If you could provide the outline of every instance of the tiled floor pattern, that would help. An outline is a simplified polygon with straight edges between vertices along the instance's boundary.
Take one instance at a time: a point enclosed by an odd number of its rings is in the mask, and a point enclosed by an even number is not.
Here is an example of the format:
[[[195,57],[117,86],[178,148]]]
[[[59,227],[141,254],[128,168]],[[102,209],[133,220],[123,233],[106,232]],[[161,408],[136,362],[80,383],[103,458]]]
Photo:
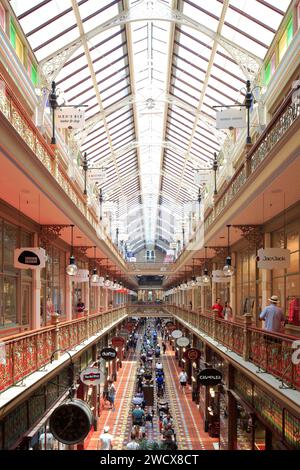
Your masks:
[[[163,357],[163,362],[166,379],[166,383],[168,396],[171,407],[171,412],[176,424],[177,440],[179,450],[214,450],[213,443],[219,440],[211,438],[204,431],[204,424],[197,405],[192,400],[192,395],[191,388],[188,384],[184,393],[180,389],[178,378],[181,369],[179,367],[175,359],[175,354],[168,345],[166,353]]]
[[[103,432],[104,426],[109,425],[110,427],[110,433],[114,436],[113,445],[113,449],[122,449],[122,446],[130,404],[132,397],[135,381],[137,362],[134,353],[131,353],[126,360],[122,361],[122,369],[119,369],[117,381],[115,384],[116,388],[115,411],[108,409],[103,410],[99,419],[99,424],[98,431],[94,432],[87,450],[96,450],[100,434]]]
[[[203,421],[197,406],[192,400],[191,392],[191,388],[187,385],[185,393],[181,392],[179,385],[178,378],[180,370],[175,359],[175,354],[168,345],[167,354],[160,356],[164,366],[166,389],[164,398],[168,401],[172,415],[174,419],[174,427],[176,432],[178,448],[180,450],[213,450],[213,443],[219,441],[210,437],[204,432]],[[130,433],[132,425],[131,414],[131,401],[135,392],[136,378],[136,373],[139,363],[137,359],[140,348],[140,341],[139,341],[136,352],[130,354],[127,360],[123,361],[122,369],[119,370],[117,382],[115,383],[116,389],[115,411],[104,409],[99,420],[99,430],[94,433],[88,446],[88,450],[95,450],[97,447],[99,436],[102,432],[105,425],[110,425],[110,433],[114,435],[113,448],[119,450],[126,448],[126,444],[130,438]],[[146,429],[147,433],[147,438],[156,441],[160,441],[160,436],[158,424],[157,405],[157,399],[155,395],[153,428],[147,425]]]

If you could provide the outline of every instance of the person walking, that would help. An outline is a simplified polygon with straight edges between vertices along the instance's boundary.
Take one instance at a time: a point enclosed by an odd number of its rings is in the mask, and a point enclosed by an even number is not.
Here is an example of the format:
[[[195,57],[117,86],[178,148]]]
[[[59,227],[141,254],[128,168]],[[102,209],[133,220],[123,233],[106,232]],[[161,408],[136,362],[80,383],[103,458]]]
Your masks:
[[[115,409],[115,400],[116,390],[114,385],[112,381],[108,389],[108,399],[111,405],[111,408],[113,412]]]
[[[223,313],[223,306],[221,304],[221,299],[217,297],[216,302],[212,307],[212,311],[217,311],[217,313],[218,317],[223,319],[224,318]]]
[[[132,415],[133,425],[137,425],[141,426],[143,424],[144,418],[145,413],[144,412],[139,405],[136,405],[132,413]]]
[[[133,431],[131,434],[131,439],[126,446],[126,449],[129,450],[138,450],[140,447],[139,443],[137,442],[135,433]]]
[[[165,343],[166,342],[162,342],[162,344],[163,354],[167,353],[166,352],[167,347]]]
[[[179,380],[182,392],[184,393],[184,390],[186,386],[187,382],[187,374],[184,370],[183,368],[179,375]]]
[[[105,426],[103,430],[103,432],[99,437],[98,446],[98,450],[111,450],[113,449],[112,440],[113,442],[113,437],[109,432],[110,429],[109,426]]]
[[[259,318],[264,321],[264,330],[270,332],[277,333],[281,332],[283,322],[285,322],[285,316],[283,312],[282,308],[278,307],[277,305],[279,301],[277,295],[272,295],[269,300],[270,305],[266,307],[261,313]]]

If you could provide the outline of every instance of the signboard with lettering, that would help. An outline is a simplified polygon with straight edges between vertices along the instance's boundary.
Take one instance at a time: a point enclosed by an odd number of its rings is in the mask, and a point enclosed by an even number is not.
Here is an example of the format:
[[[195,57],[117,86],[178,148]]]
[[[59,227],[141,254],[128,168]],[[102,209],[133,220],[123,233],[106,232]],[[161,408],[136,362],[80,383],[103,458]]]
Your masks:
[[[85,269],[78,269],[78,271],[76,275],[74,276],[74,280],[76,283],[80,283],[89,282],[89,270]]]
[[[65,128],[72,129],[83,128],[85,124],[85,111],[78,108],[71,107],[69,108],[57,108],[55,112],[56,124],[58,128]]]
[[[187,337],[183,337],[183,336],[179,338],[176,341],[176,345],[179,347],[185,347],[189,346],[190,342],[190,341]]]
[[[189,359],[192,362],[199,360],[201,356],[201,351],[198,349],[194,348],[190,348],[185,351],[184,356],[185,359]]]
[[[101,358],[108,362],[114,360],[117,356],[117,352],[115,349],[108,347],[104,348],[103,348],[100,353]]]
[[[215,369],[209,368],[210,369],[205,369],[199,372],[198,375],[199,384],[207,386],[212,386],[220,384],[222,381],[222,373],[219,371]]]
[[[212,271],[212,282],[215,283],[229,283],[230,281],[230,276],[225,276],[223,271],[221,270],[216,270]]]
[[[98,368],[94,367],[90,367],[83,370],[80,375],[80,379],[85,385],[89,385],[95,386],[100,384],[101,382],[101,376],[100,371]]]
[[[20,248],[14,250],[14,267],[21,269],[33,269],[44,268],[45,266],[46,253],[43,248],[29,247],[24,248]]]
[[[286,249],[278,248],[262,248],[258,250],[257,263],[257,267],[261,269],[270,269],[268,270],[277,269],[284,269],[290,267],[290,250]]]
[[[244,107],[242,108],[229,108],[220,110],[216,112],[216,128],[219,129],[242,128],[246,128],[246,111]]]

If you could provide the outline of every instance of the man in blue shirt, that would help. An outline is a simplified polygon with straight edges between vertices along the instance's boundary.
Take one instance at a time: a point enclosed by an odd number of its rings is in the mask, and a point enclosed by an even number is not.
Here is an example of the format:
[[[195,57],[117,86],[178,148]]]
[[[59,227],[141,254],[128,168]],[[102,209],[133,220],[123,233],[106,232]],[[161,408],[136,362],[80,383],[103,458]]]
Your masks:
[[[282,309],[277,306],[278,300],[278,296],[274,295],[269,299],[270,305],[265,308],[260,315],[260,319],[265,321],[264,328],[267,331],[277,333],[281,332],[281,323],[285,321],[285,317]]]

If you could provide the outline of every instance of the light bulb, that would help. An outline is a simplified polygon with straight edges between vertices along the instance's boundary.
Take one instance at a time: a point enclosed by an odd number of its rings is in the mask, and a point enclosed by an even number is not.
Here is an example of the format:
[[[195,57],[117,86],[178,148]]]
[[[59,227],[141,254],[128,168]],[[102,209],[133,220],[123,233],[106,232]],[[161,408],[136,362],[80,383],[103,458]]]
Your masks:
[[[99,281],[99,277],[97,273],[97,269],[95,269],[94,268],[93,273],[91,277],[91,283],[97,283]]]
[[[66,273],[71,276],[75,276],[77,274],[78,270],[78,268],[75,263],[75,259],[73,255],[70,258],[70,263],[67,267],[66,269]]]
[[[202,284],[206,285],[210,284],[210,278],[208,274],[208,271],[205,267],[204,272],[204,273],[202,277]]]
[[[226,259],[226,263],[223,269],[223,272],[225,276],[232,276],[234,273],[234,269],[231,265],[231,258],[229,255]]]

